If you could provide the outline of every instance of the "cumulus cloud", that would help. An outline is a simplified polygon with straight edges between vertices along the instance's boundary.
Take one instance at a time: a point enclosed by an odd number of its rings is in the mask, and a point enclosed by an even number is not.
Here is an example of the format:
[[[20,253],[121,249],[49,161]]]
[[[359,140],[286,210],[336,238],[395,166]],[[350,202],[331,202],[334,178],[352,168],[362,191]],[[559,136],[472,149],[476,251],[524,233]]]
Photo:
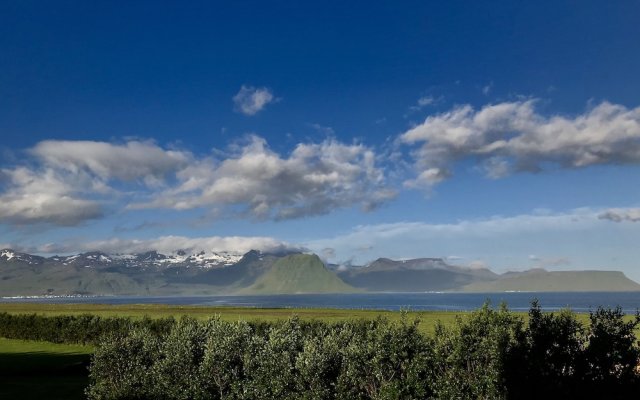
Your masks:
[[[258,88],[251,86],[242,85],[239,91],[232,99],[234,104],[234,108],[236,111],[248,116],[252,116],[254,115],[263,109],[269,104],[277,100],[271,92],[266,87]]]
[[[640,208],[627,208],[623,209],[611,209],[607,210],[598,216],[600,219],[613,221],[614,222],[621,222],[625,221],[630,222],[640,222]]]
[[[418,178],[406,182],[410,186],[431,187],[450,176],[452,164],[460,160],[470,158],[478,160],[487,176],[493,178],[499,178],[518,171],[540,171],[550,164],[565,168],[577,168],[600,164],[640,164],[640,108],[628,109],[624,106],[603,102],[582,114],[572,117],[558,115],[547,117],[535,111],[535,100],[489,104],[477,111],[469,105],[459,106],[447,112],[428,117],[423,123],[403,133],[399,139],[401,143],[420,146],[412,151]]]
[[[164,254],[170,254],[182,250],[189,253],[206,252],[222,252],[245,253],[251,250],[257,250],[267,252],[294,251],[305,251],[302,247],[294,245],[269,237],[218,236],[193,238],[181,236],[163,236],[158,238],[146,239],[124,239],[118,238],[80,243],[49,244],[38,247],[37,252],[52,254],[61,253],[69,253],[91,251],[101,251],[107,253],[136,254],[154,250]]]
[[[360,144],[344,144],[330,138],[320,143],[298,144],[286,158],[270,150],[265,140],[257,136],[251,136],[245,145],[233,145],[221,160],[210,156],[198,157],[186,151],[169,150],[147,141],[130,141],[122,144],[88,141],[42,141],[26,153],[32,156],[24,165],[0,170],[0,217],[2,221],[16,224],[45,223],[60,225],[73,225],[102,216],[107,202],[116,207],[141,208],[169,208],[179,210],[202,208],[212,215],[229,211],[236,216],[248,216],[259,219],[288,219],[327,213],[335,209],[357,205],[367,212],[393,198],[396,193],[386,187],[383,170],[376,165],[376,155],[372,149]]]
[[[111,202],[122,195],[113,185],[122,182],[142,183],[144,187],[160,187],[164,182],[166,177],[185,167],[192,157],[188,152],[162,149],[152,142],[137,141],[133,140],[122,144],[92,141],[69,141],[47,140],[38,143],[26,152],[33,157],[24,164],[0,170],[3,184],[0,188],[0,217],[2,221],[18,225],[43,223],[53,225],[68,226],[77,225],[85,221],[102,217],[105,213],[105,203]],[[140,188],[134,187],[134,191]]]
[[[103,211],[102,206],[96,201],[82,197],[82,193],[74,185],[80,178],[87,189],[95,185],[89,180],[82,178],[61,175],[52,169],[44,169],[40,171],[34,171],[24,167],[18,167],[13,169],[2,169],[0,173],[7,182],[7,188],[4,193],[0,195],[0,220],[7,221],[18,225],[39,223],[43,222],[58,225],[67,226],[76,225],[86,220],[102,217]]]
[[[71,141],[47,140],[38,143],[30,152],[47,165],[74,173],[85,171],[95,175],[105,180],[114,179],[129,181],[140,179],[149,184],[158,183],[168,174],[176,171],[186,165],[191,156],[188,152],[163,149],[150,141],[129,141],[123,144],[116,144],[94,141]]]
[[[394,192],[386,188],[383,170],[376,166],[375,152],[361,144],[346,145],[334,140],[327,140],[318,144],[299,144],[288,157],[283,157],[269,149],[265,140],[256,136],[251,136],[248,144],[239,147],[227,158],[219,162],[212,159],[204,159],[180,171],[177,176],[182,182],[178,187],[155,196],[155,200],[142,204],[133,205],[134,208],[148,208],[161,207],[181,210],[203,207],[211,208],[233,206],[244,206],[244,213],[256,218],[282,220],[327,213],[338,208],[360,205],[363,210],[368,211],[396,196]]]

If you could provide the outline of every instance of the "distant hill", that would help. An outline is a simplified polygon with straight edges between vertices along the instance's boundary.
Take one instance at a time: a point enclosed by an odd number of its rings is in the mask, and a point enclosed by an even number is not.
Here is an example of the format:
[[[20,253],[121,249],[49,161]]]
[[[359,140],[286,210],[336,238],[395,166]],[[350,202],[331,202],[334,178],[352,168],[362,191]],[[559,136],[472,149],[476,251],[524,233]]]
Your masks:
[[[450,265],[440,258],[423,258],[407,260],[395,260],[381,258],[365,266],[347,268],[334,265],[325,266],[317,255],[287,252],[279,253],[265,253],[258,251],[250,251],[244,255],[231,252],[218,253],[201,251],[192,254],[179,250],[167,255],[153,251],[137,254],[107,254],[99,252],[90,252],[73,255],[45,257],[5,249],[0,251],[0,296],[87,295],[195,295],[303,293],[457,291],[480,292],[525,291],[640,291],[640,285],[627,278],[621,271],[546,271],[541,269],[498,275],[485,268],[478,269]]]
[[[253,285],[242,291],[243,293],[264,294],[323,293],[353,292],[358,291],[345,283],[331,271],[327,269],[317,255],[299,254],[294,254],[278,259],[265,274],[260,277]]]
[[[547,271],[543,269],[536,269],[523,272],[513,272],[502,275],[498,280],[472,283],[463,287],[462,291],[475,292],[533,291],[538,292],[573,291],[640,291],[640,285],[626,277],[622,272],[616,271]]]
[[[338,276],[349,285],[369,291],[394,292],[451,291],[471,283],[489,281],[497,279],[498,275],[487,269],[476,269],[452,266],[437,258],[425,258],[397,261],[381,258],[366,266],[338,271]]]

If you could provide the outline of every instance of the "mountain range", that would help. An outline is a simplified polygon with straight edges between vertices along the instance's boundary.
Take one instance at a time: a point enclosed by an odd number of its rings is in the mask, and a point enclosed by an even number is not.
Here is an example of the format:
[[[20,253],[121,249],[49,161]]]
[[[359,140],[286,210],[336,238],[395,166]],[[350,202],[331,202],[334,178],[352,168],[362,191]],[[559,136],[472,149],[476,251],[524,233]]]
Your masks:
[[[326,264],[315,254],[286,252],[272,253],[252,250],[245,254],[229,252],[204,252],[190,253],[179,250],[167,255],[152,251],[136,254],[108,254],[100,252],[88,252],[74,255],[45,257],[5,249],[0,251],[0,297],[24,296],[109,295],[189,295],[311,293],[461,291],[474,292],[529,291],[639,291],[640,285],[618,271],[549,271],[538,269],[521,272],[510,272],[499,275],[486,268],[473,268],[451,265],[439,258],[424,258],[405,260],[378,259],[368,265],[348,267]]]

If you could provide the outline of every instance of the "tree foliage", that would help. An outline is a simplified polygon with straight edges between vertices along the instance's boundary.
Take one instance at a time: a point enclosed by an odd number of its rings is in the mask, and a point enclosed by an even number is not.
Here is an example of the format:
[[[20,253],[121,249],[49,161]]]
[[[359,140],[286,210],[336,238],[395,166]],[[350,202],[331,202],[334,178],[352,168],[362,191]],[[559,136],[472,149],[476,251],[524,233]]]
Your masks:
[[[90,399],[316,399],[454,399],[635,398],[640,391],[640,348],[634,332],[640,324],[640,315],[626,319],[620,308],[610,309],[600,308],[590,313],[590,323],[584,327],[569,309],[547,314],[534,300],[527,319],[509,311],[504,304],[495,309],[488,304],[463,317],[450,327],[439,325],[431,336],[420,333],[418,321],[409,321],[405,314],[398,324],[385,319],[348,321],[336,323],[305,322],[295,318],[275,323],[226,322],[216,317],[203,322],[192,319],[156,319],[101,318],[89,315],[52,317],[0,314],[0,335],[12,338],[47,340],[59,343],[98,343],[90,368],[91,385],[86,392]]]

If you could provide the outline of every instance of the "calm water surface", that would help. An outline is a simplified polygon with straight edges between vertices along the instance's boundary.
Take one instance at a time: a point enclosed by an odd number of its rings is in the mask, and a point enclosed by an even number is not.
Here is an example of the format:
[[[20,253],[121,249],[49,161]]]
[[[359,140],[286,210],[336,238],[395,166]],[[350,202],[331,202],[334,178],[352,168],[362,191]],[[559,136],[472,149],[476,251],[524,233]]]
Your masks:
[[[124,304],[161,304],[184,305],[225,306],[280,308],[325,308],[399,310],[403,309],[418,310],[448,310],[455,311],[476,309],[488,300],[495,306],[505,301],[510,309],[517,311],[528,310],[532,299],[537,298],[542,308],[551,311],[567,307],[576,312],[587,312],[600,306],[611,307],[619,306],[627,313],[634,313],[640,306],[640,292],[570,292],[548,293],[514,292],[512,293],[403,293],[349,294],[308,294],[286,295],[236,296],[161,297],[142,297],[138,296],[124,297],[120,296],[57,298],[0,299],[0,302],[67,303]]]

